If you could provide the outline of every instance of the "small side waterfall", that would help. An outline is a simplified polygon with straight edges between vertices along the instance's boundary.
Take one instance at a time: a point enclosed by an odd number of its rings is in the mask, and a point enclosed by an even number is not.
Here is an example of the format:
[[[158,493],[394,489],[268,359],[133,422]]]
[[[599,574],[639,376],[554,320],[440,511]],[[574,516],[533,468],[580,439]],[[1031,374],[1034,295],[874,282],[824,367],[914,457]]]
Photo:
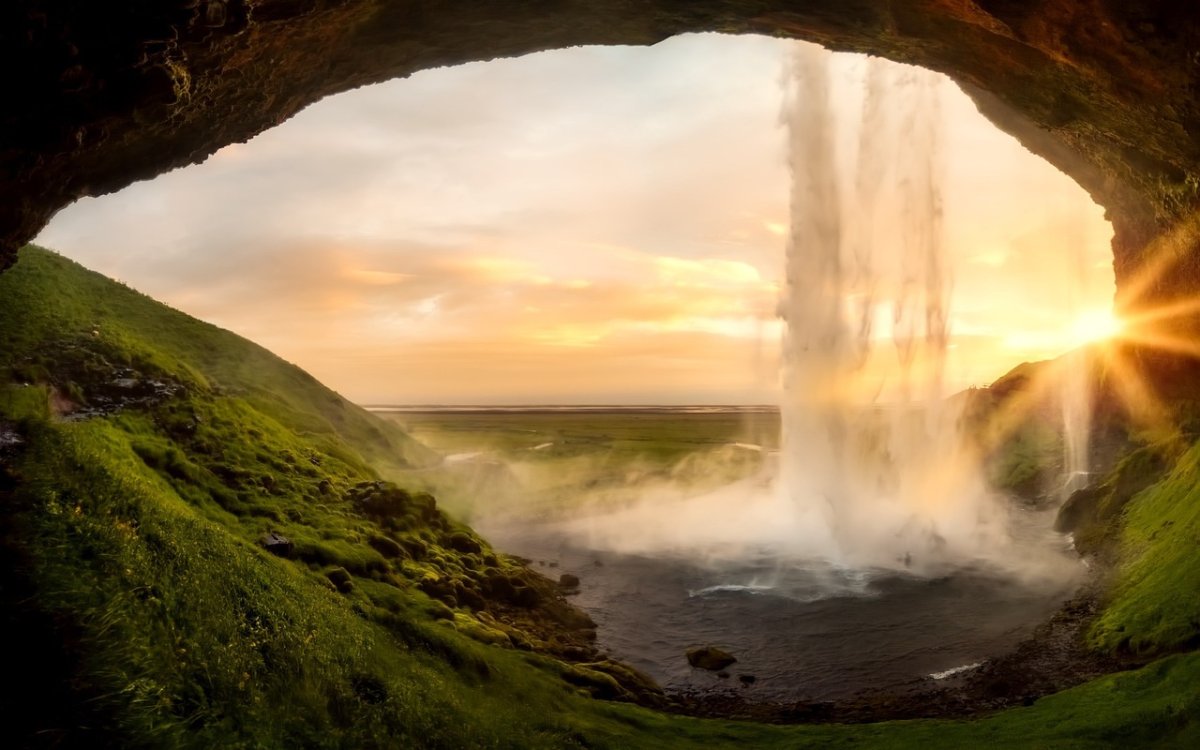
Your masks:
[[[1062,499],[1066,499],[1071,493],[1086,486],[1089,482],[1090,471],[1089,458],[1089,446],[1091,417],[1089,359],[1087,348],[1082,347],[1065,355],[1065,369],[1060,382],[1063,425],[1064,451]]]
[[[1063,480],[1061,496],[1064,501],[1073,492],[1089,484],[1090,469],[1089,458],[1092,410],[1091,397],[1091,355],[1085,344],[1063,356],[1061,361],[1062,369],[1058,377],[1059,382],[1063,429]],[[1069,267],[1073,271],[1068,289],[1070,312],[1077,317],[1083,314],[1081,302],[1087,289],[1087,280],[1083,255],[1084,238],[1077,232],[1067,240],[1070,244],[1068,251],[1073,254]]]
[[[787,288],[779,310],[785,320],[782,479],[786,498],[810,524],[824,524],[833,543],[828,553],[847,565],[927,567],[973,555],[992,542],[1003,543],[1003,512],[983,489],[978,465],[962,446],[957,429],[957,413],[944,399],[944,370],[949,337],[949,276],[942,241],[942,201],[939,176],[940,117],[937,74],[868,60],[853,182],[842,180],[837,159],[838,133],[856,125],[839,123],[830,97],[828,54],[814,45],[796,45],[785,79],[784,121],[788,132],[788,161],[792,177],[790,234],[787,249]]]

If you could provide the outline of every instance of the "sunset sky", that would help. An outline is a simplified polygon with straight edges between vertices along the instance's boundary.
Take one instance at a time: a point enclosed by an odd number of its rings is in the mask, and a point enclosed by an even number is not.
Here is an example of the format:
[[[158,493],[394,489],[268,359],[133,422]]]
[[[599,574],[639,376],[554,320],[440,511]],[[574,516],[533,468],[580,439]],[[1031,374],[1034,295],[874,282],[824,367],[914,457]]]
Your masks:
[[[765,38],[700,35],[676,38],[650,48],[580,48],[431,71],[327,99],[249,143],[227,146],[206,162],[61,211],[36,241],[180,309],[254,339],[360,403],[769,403],[777,400],[780,327],[775,315],[783,271],[788,197],[780,82],[787,42]],[[1021,361],[1052,357],[1071,347],[1078,315],[1107,308],[1113,295],[1109,228],[1100,210],[1077,185],[989,124],[950,82],[943,86],[946,238],[953,268],[951,383],[955,387],[986,383]],[[839,55],[833,84],[839,112],[852,122],[858,107],[863,58]]]

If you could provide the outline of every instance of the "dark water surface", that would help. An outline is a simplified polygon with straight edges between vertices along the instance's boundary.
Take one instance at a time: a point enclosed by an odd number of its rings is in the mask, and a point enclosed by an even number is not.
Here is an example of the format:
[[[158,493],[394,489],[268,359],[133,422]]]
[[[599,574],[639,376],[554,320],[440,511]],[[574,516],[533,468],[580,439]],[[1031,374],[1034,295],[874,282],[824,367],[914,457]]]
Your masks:
[[[600,647],[610,655],[648,673],[670,692],[737,691],[749,699],[764,701],[830,700],[849,697],[863,690],[895,690],[933,682],[931,675],[969,665],[1012,648],[1071,594],[1079,578],[1072,569],[1039,584],[1025,584],[984,568],[962,569],[927,580],[901,572],[841,570],[823,561],[781,560],[764,550],[735,561],[712,562],[679,556],[632,555],[586,548],[551,525],[491,528],[486,532],[499,549],[533,559],[532,566],[553,578],[569,572],[582,579],[581,592],[572,599],[596,620]],[[690,646],[717,645],[738,657],[727,678],[689,667],[684,653]],[[1049,527],[1046,515],[1029,513],[1022,523],[1033,531]],[[1064,538],[1044,532],[1042,544],[1065,546]],[[737,678],[753,674],[756,682],[746,687]],[[1078,566],[1067,554],[1062,556],[1064,566]]]

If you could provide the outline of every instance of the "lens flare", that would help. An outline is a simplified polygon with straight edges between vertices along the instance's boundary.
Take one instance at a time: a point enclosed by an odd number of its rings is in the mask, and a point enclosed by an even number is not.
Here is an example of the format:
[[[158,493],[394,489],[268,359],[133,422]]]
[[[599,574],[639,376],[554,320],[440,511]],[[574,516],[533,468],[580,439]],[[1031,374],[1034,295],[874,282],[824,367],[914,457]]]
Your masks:
[[[1123,322],[1109,309],[1094,309],[1083,311],[1072,323],[1069,330],[1069,337],[1074,347],[1104,341],[1116,338],[1120,335],[1123,329]]]

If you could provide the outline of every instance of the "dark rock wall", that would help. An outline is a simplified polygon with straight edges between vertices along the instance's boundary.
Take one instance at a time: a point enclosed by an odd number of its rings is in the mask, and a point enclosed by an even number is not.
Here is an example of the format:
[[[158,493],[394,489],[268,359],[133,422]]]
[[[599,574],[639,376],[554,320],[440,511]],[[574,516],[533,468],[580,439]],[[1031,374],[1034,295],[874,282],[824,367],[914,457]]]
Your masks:
[[[974,95],[986,115],[1074,178],[1108,209],[1115,228],[1114,255],[1118,284],[1127,286],[1157,247],[1153,241],[1192,214],[1200,201],[1200,5],[1182,0],[425,0],[7,0],[0,14],[0,268],[61,207],[81,196],[101,194],[205,158],[226,143],[244,141],[325,95],[432,67],[580,44],[649,44],[683,32],[761,33],[808,39],[838,50],[867,52],[949,73]],[[1200,267],[1191,233],[1171,243],[1178,270],[1145,287],[1155,297],[1174,296],[1200,287]]]

